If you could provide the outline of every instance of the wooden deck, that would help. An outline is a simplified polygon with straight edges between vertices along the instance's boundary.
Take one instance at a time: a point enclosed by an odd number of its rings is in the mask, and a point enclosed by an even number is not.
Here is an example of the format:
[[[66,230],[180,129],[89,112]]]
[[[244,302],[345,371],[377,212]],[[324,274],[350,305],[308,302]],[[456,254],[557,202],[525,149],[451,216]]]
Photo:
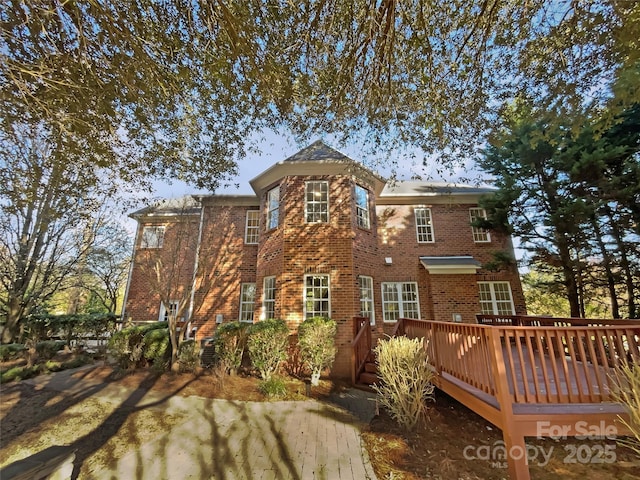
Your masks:
[[[584,428],[603,430],[601,436],[615,432],[619,435],[629,434],[618,419],[627,415],[622,405],[612,402],[613,376],[616,367],[627,363],[640,364],[640,321],[621,321],[561,319],[541,319],[537,317],[485,317],[478,318],[480,324],[466,324],[406,319],[399,320],[396,332],[412,338],[423,338],[435,376],[435,385],[501,429],[507,452],[525,451],[525,437],[548,436],[561,430],[566,437],[584,434]],[[510,478],[530,479],[526,459],[507,455]]]

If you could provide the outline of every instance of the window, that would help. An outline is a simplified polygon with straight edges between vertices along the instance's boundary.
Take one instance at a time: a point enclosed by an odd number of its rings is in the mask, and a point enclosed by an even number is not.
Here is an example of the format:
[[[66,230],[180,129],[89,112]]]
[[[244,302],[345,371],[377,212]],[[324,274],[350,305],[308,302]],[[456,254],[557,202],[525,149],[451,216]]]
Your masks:
[[[241,286],[240,307],[240,311],[239,320],[245,322],[253,322],[254,309],[255,293],[255,283],[243,283]]]
[[[164,302],[161,302],[159,316],[158,320],[161,321],[168,322],[170,315],[176,316],[178,311],[179,305],[179,301],[170,301],[168,308],[165,306]]]
[[[143,229],[141,243],[139,248],[162,248],[164,239],[165,230],[165,226],[145,226]]]
[[[418,208],[414,209],[417,237],[417,241],[420,243],[430,243],[434,242],[433,228],[431,212],[431,209],[427,208]]]
[[[324,181],[313,181],[311,182],[306,182],[305,189],[305,221],[308,223],[324,223],[328,222],[328,182]]]
[[[373,295],[373,278],[366,276],[358,276],[358,282],[360,293],[360,316],[365,317],[370,319],[370,325],[375,325]]]
[[[472,225],[472,232],[474,242],[480,243],[483,242],[490,242],[490,235],[488,231],[484,228],[476,227]],[[480,208],[470,208],[470,219],[472,224],[476,221],[487,218],[485,209]]]
[[[306,275],[304,278],[305,285],[304,292],[304,314],[305,318],[317,317],[318,316],[330,318],[329,275]]]
[[[275,318],[275,305],[276,283],[275,276],[271,276],[263,278],[263,318],[268,319]]]
[[[509,282],[478,282],[481,311],[483,314],[504,315],[514,315],[515,311],[512,299],[511,291]]]
[[[246,217],[245,240],[246,244],[258,244],[259,226],[259,210],[251,210],[247,212]]]
[[[418,298],[417,283],[413,282],[382,283],[383,318],[385,322],[394,322],[401,318],[413,318],[418,319],[420,315]]]
[[[279,221],[279,204],[280,202],[279,187],[276,187],[268,192],[268,206],[267,221],[268,229],[273,229],[277,228]]]
[[[368,191],[364,188],[356,184],[355,189],[356,210],[357,226],[359,227],[369,229],[370,227],[369,200]]]

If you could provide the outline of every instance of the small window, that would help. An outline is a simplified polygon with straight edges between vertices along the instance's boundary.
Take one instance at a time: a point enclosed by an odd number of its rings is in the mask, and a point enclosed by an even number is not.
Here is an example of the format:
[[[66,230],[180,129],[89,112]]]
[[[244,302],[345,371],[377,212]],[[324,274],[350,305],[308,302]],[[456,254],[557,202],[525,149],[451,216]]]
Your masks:
[[[275,306],[276,284],[276,280],[275,276],[272,276],[263,278],[263,318],[268,319],[275,318]]]
[[[413,282],[382,283],[383,318],[384,322],[394,322],[401,318],[411,318],[418,319],[420,316],[417,283]]]
[[[279,221],[279,208],[280,202],[279,187],[276,187],[268,192],[268,206],[267,221],[268,229],[274,229],[278,227]]]
[[[368,190],[356,184],[355,189],[356,210],[357,226],[362,228],[369,229],[370,227],[369,200]]]
[[[478,282],[481,311],[483,314],[494,315],[514,315],[515,311],[509,282]]]
[[[247,212],[246,217],[245,240],[246,244],[258,244],[259,226],[259,210],[251,210]]]
[[[330,306],[329,279],[329,275],[306,275],[304,278],[305,285],[304,292],[304,312],[305,318],[320,317],[330,317]]]
[[[479,243],[483,243],[490,242],[490,235],[487,229],[477,227],[472,225],[472,233],[474,242]],[[479,220],[486,220],[487,216],[485,210],[481,208],[470,208],[470,220],[472,224]]]
[[[255,295],[255,289],[256,291],[255,283],[243,283],[241,287],[240,310],[239,320],[245,322],[253,322],[254,313]]]
[[[305,221],[308,223],[324,223],[328,222],[328,210],[329,206],[328,195],[328,182],[324,181],[314,181],[310,182],[306,182],[305,195],[306,200],[305,205]]]
[[[433,228],[431,212],[431,209],[427,208],[418,208],[414,209],[417,237],[417,241],[420,243],[430,243],[434,242]]]
[[[165,226],[145,226],[143,229],[141,241],[140,248],[162,248],[164,239],[165,230]]]
[[[370,324],[374,325],[375,323],[373,291],[373,278],[366,276],[358,276],[358,282],[360,293],[360,316],[365,317],[370,319]]]
[[[160,304],[160,309],[159,316],[158,320],[161,321],[168,322],[171,315],[176,316],[178,312],[179,306],[179,302],[171,300],[169,303],[168,309],[162,301]]]

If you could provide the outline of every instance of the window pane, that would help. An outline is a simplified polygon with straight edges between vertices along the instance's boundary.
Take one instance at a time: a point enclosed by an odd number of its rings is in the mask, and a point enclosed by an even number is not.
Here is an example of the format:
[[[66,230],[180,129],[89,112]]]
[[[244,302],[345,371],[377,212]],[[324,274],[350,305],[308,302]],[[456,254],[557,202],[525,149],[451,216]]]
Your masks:
[[[242,321],[252,322],[253,320],[254,305],[255,293],[255,283],[246,283],[241,285],[241,294],[240,311],[239,320]]]
[[[305,317],[308,318],[316,316],[330,317],[329,275],[309,275],[305,277],[305,291],[304,295],[305,301]]]
[[[358,279],[360,294],[360,316],[369,318],[372,325],[375,324],[373,298],[373,281],[371,277],[360,276]]]
[[[267,319],[275,318],[275,277],[265,277],[263,281],[263,304],[264,318]]]
[[[163,244],[165,230],[165,226],[145,226],[143,229],[141,241],[140,248],[162,248]]]
[[[319,223],[328,222],[328,182],[324,181],[318,181],[316,182],[306,182],[305,187],[306,191],[305,196],[306,200],[305,211],[305,221],[308,223]]]
[[[497,315],[513,315],[515,312],[509,282],[478,282],[479,294],[479,299],[482,314]]]
[[[413,211],[415,212],[415,217],[417,237],[418,242],[424,243],[427,242],[434,242],[433,231],[431,216],[431,210],[426,208],[417,208]]]
[[[277,228],[279,221],[279,205],[280,201],[279,196],[279,187],[277,187],[268,192],[268,208],[267,219],[268,229],[272,229]]]
[[[392,322],[402,318],[420,318],[417,283],[413,282],[397,282],[393,283],[382,283],[383,305],[383,320],[386,322]]]
[[[370,228],[369,202],[368,199],[368,191],[362,187],[357,184],[355,188],[356,206],[356,211],[357,225],[362,228]]]
[[[474,242],[490,242],[490,236],[488,230],[482,228],[476,227],[472,225],[472,233]],[[481,208],[471,208],[470,211],[470,218],[471,224],[477,220],[482,219],[486,219],[486,211]]]
[[[250,244],[258,244],[259,226],[259,210],[253,210],[251,211],[247,211],[246,218],[245,243]]]

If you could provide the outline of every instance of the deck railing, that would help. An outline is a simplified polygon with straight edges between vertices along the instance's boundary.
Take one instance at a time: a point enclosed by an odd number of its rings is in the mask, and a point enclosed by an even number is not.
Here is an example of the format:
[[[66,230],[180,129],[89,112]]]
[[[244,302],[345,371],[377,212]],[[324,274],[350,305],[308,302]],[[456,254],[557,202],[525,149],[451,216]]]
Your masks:
[[[515,315],[500,315],[476,314],[477,324],[496,326],[539,326],[565,327],[574,326],[605,326],[639,324],[640,320],[636,319],[596,319],[551,317],[539,316]]]
[[[351,361],[352,369],[352,384],[356,384],[357,380],[362,372],[364,371],[365,365],[370,356],[372,345],[371,327],[369,318],[361,317],[353,317],[354,339],[351,345],[351,353],[352,357]]]

